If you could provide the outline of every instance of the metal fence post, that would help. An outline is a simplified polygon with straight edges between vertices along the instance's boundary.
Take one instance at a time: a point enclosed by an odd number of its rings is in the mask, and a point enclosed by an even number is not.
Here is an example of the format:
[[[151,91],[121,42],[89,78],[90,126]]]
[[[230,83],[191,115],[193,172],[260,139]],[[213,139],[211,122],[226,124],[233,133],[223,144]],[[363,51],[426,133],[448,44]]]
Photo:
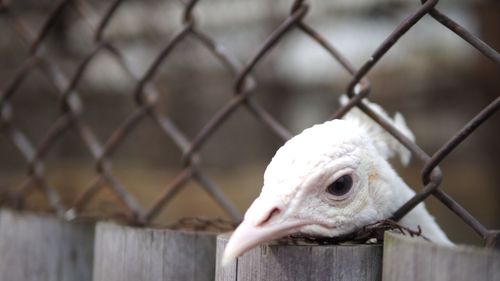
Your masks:
[[[0,214],[0,280],[7,281],[29,281],[33,280],[62,281],[90,281],[92,275],[94,232],[94,225],[89,223],[76,223],[63,221],[53,216],[27,213],[21,213],[5,209],[1,209]]]

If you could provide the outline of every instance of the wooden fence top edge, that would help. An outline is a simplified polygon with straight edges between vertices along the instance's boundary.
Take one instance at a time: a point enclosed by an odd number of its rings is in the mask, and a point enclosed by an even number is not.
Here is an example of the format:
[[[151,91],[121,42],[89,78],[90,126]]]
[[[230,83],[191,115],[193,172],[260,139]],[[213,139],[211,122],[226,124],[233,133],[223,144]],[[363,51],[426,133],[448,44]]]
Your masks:
[[[215,237],[221,233],[216,232],[206,231],[200,231],[181,229],[174,229],[166,227],[162,228],[163,227],[139,226],[133,226],[119,223],[114,221],[109,220],[107,221],[101,221],[97,222],[96,227],[98,229],[118,229],[130,231],[141,231],[155,233],[180,233],[186,235],[196,235],[211,236]]]
[[[412,237],[407,235],[403,235],[392,231],[386,231],[384,237],[384,249],[394,243],[412,245],[427,248],[430,250],[434,250],[449,251],[464,254],[469,254],[484,255],[491,256],[495,258],[500,258],[500,252],[494,249],[488,248],[482,248],[477,246],[471,245],[460,244],[452,246],[448,246],[436,244],[429,241],[427,241],[420,237]]]
[[[346,243],[340,244],[318,244],[312,243],[296,244],[298,245],[292,244],[285,244],[281,243],[278,241],[274,241],[267,243],[260,245],[260,246],[283,247],[315,247],[330,248],[341,247],[345,248],[350,247],[361,247],[365,248],[376,247],[382,247],[383,243],[374,243],[358,244],[354,243],[350,244]],[[232,233],[233,232],[228,232],[217,235],[217,240],[224,243],[227,243]]]
[[[0,210],[0,214],[6,214],[17,217],[32,218],[37,218],[47,220],[51,220],[56,221],[62,223],[70,224],[87,225],[94,225],[95,221],[83,219],[67,220],[56,215],[50,212],[36,212],[28,210],[18,210],[6,207],[2,207]]]

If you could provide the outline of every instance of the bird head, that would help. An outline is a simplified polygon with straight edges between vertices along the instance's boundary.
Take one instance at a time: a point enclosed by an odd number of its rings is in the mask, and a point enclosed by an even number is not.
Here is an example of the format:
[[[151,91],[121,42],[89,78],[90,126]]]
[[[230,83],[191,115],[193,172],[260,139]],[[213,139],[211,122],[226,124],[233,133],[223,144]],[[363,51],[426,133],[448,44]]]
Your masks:
[[[392,169],[384,158],[380,156],[367,133],[353,122],[344,120],[333,120],[307,129],[287,142],[279,149],[266,169],[264,176],[264,184],[260,195],[252,204],[245,214],[244,219],[232,235],[226,247],[222,262],[225,264],[258,244],[295,233],[300,233],[308,235],[333,237],[350,233],[358,228],[389,216],[396,207],[388,203],[393,193],[389,184],[384,184],[387,177],[398,177],[394,173],[390,175]]]

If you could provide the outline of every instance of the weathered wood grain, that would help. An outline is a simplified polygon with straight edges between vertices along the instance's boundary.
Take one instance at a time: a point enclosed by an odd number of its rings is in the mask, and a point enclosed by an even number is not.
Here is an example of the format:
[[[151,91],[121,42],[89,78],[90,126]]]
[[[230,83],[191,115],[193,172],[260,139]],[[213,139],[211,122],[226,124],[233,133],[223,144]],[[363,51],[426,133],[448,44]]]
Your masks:
[[[165,229],[137,228],[102,222],[96,226],[95,260],[94,265],[94,281],[160,281],[165,280],[188,281],[201,281],[214,280],[215,268],[215,234],[199,232],[176,231]]]
[[[447,247],[434,244],[421,239],[413,238],[394,233],[386,232],[385,236],[383,264],[383,281],[397,281],[402,280],[415,281],[423,280],[457,281],[464,280],[500,281],[500,252],[494,250],[463,246]]]
[[[264,245],[256,247],[225,267],[220,266],[221,256],[229,237],[228,233],[217,237],[217,256],[216,281],[228,281],[267,280],[279,281],[284,280],[298,280],[302,281],[313,280],[328,280],[335,281],[342,280],[369,281],[381,280],[382,262],[382,245],[328,245],[322,246],[312,245],[300,246],[278,245]]]
[[[44,281],[90,281],[92,277],[94,224],[71,223],[60,220],[52,216],[17,212],[5,209],[1,209],[0,214],[0,281],[33,281],[37,280]]]

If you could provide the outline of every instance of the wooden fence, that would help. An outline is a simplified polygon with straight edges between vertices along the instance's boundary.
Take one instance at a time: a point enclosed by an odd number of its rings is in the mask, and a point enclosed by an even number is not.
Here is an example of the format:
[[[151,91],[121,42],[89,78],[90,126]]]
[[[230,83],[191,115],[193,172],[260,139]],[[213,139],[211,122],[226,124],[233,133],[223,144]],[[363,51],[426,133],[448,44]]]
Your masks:
[[[98,223],[96,229],[94,281],[114,281],[139,280],[143,281],[170,280],[183,280],[204,281],[213,280],[215,269],[215,241],[216,235],[212,233],[177,231],[165,229],[136,228],[107,223]]]
[[[220,281],[280,280],[352,280],[361,281],[380,280],[382,265],[382,245],[348,245],[344,246],[330,245],[323,246],[279,245],[263,245],[253,249],[226,267],[217,266],[216,276],[215,280]],[[219,261],[230,235],[224,234],[218,237],[217,244],[217,261]]]
[[[215,280],[219,281],[250,280],[380,280],[388,281],[403,280],[415,281],[420,280],[500,280],[500,251],[465,246],[443,247],[422,240],[387,232],[384,245],[341,245],[307,246],[265,245],[255,248],[225,267],[220,267],[218,261],[228,239],[229,234],[216,235],[212,233],[177,231],[164,229],[139,228],[104,222],[98,223],[96,227],[90,224],[66,222],[50,216],[16,212],[4,209],[0,211],[0,281],[17,281],[38,280],[42,281],[119,280],[125,281],[148,280]]]
[[[11,280],[16,281],[86,281],[92,279],[94,239],[94,225],[84,223],[69,223],[52,216],[26,213],[19,213],[4,209],[0,213],[0,280],[5,281]]]

